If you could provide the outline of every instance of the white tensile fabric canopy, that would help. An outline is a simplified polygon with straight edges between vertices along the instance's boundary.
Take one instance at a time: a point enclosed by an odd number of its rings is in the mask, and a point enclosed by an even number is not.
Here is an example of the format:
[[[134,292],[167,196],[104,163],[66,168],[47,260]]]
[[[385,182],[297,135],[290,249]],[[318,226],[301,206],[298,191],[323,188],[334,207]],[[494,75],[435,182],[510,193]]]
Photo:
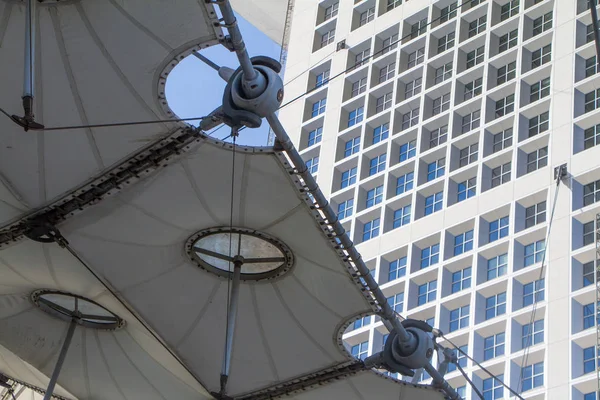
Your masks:
[[[36,38],[35,120],[49,128],[76,125],[168,119],[164,89],[166,76],[179,60],[192,51],[217,43],[220,29],[213,26],[216,16],[203,0],[179,0],[166,2],[162,0],[79,0],[58,2],[50,0],[37,4],[36,19],[38,23]],[[172,123],[107,128],[97,128],[25,133],[23,129],[4,116],[0,116],[0,225],[59,196],[104,171],[136,150],[172,132],[177,127]],[[23,115],[22,102],[24,67],[25,1],[0,0],[0,73],[2,77],[0,107],[10,114]]]
[[[37,308],[30,295],[40,289],[60,291],[90,298],[126,321],[124,327],[114,330],[76,329],[54,393],[69,399],[211,399],[209,392],[218,391],[224,347],[228,279],[201,268],[190,257],[190,238],[202,230],[233,226],[262,232],[286,244],[293,256],[292,268],[268,279],[242,282],[228,393],[239,398],[301,376],[352,361],[340,338],[350,320],[372,310],[367,290],[347,272],[350,266],[325,232],[326,228],[284,155],[269,148],[237,148],[233,193],[233,218],[230,222],[231,175],[233,153],[227,144],[199,136],[197,142],[159,162],[167,168],[151,169],[87,204],[58,227],[80,259],[55,243],[43,244],[19,237],[13,244],[0,243],[0,373],[44,390],[57,359],[69,324]],[[165,78],[179,60],[193,51],[217,43],[222,36],[212,5],[200,0],[72,0],[37,4],[35,120],[47,127],[167,119],[174,117],[164,97]],[[89,188],[113,178],[117,166],[139,158],[133,153],[180,134],[183,124],[174,122],[121,127],[27,132],[0,114],[0,225],[4,230],[32,212],[59,208],[61,200],[79,195],[77,188]],[[25,7],[22,1],[0,0],[0,73],[3,77],[0,106],[7,113],[21,115]],[[443,398],[436,390],[387,380],[366,371],[341,382],[306,391],[299,399],[340,398],[353,386],[366,398],[387,391],[400,400],[420,396],[425,400]],[[85,264],[99,275],[104,284],[85,268]]]

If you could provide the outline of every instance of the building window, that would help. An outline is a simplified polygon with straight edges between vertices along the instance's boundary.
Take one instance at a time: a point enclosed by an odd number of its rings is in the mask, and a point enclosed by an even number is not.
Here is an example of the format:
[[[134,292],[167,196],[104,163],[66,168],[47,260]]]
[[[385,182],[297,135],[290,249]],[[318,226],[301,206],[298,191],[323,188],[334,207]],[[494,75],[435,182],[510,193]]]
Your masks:
[[[373,238],[377,237],[379,234],[380,223],[380,219],[379,218],[375,218],[375,219],[365,223],[363,227],[363,230],[362,241],[366,241]]]
[[[596,202],[600,200],[600,180],[584,185],[583,190],[583,206],[587,206]]]
[[[531,153],[527,154],[527,173],[535,171],[546,166],[547,164],[547,160],[548,150],[547,146],[543,147],[543,148],[536,150]]]
[[[583,364],[584,374],[595,372],[596,368],[596,359],[598,358],[598,354],[594,345],[593,347],[583,348]]]
[[[429,215],[433,213],[442,209],[443,203],[443,191],[434,194],[426,197],[425,202],[425,215]]]
[[[353,328],[354,330],[359,329],[363,327],[368,326],[371,322],[371,316],[367,316],[354,321]]]
[[[586,25],[586,43],[589,43],[594,40],[594,31],[593,24],[591,23],[588,25]],[[590,7],[585,7],[588,8]]]
[[[551,61],[551,45],[547,45],[532,52],[532,58],[531,69],[536,68]]]
[[[592,392],[588,393],[583,396],[583,400],[597,400],[596,392]]]
[[[433,100],[433,105],[432,114],[435,115],[439,114],[449,109],[450,103],[450,93],[447,93]]]
[[[473,81],[470,82],[465,85],[464,99],[465,101],[481,94],[482,92],[482,78],[478,78]]]
[[[395,73],[396,64],[397,63],[393,62],[381,68],[379,72],[379,83],[382,83],[393,77]]]
[[[387,302],[390,306],[395,312],[400,313],[403,311],[404,297],[404,293],[402,292],[387,298]]]
[[[503,21],[519,13],[519,0],[512,0],[505,4],[501,7],[501,21]]]
[[[471,267],[468,267],[461,270],[452,273],[452,279],[451,292],[454,293],[467,289],[471,287]]]
[[[495,112],[496,118],[502,117],[503,116],[514,111],[514,94],[513,94],[511,95],[510,95],[505,98],[499,99],[495,104]]]
[[[375,14],[375,9],[376,8],[372,7],[360,14],[359,22],[359,26],[362,26],[374,20]]]
[[[383,199],[383,185],[380,185],[368,191],[367,192],[366,204],[366,208],[369,208],[381,203]]]
[[[465,181],[458,183],[457,203],[467,199],[476,196],[476,176]]]
[[[389,263],[388,270],[388,282],[405,276],[406,274],[407,257],[402,257]]]
[[[437,146],[446,142],[447,138],[448,127],[449,126],[445,125],[443,126],[435,129],[430,132],[430,135],[429,148],[433,148]]]
[[[551,11],[537,18],[533,22],[533,36],[539,35],[539,34],[552,28],[553,16],[552,11]]]
[[[438,178],[443,176],[445,172],[445,158],[440,159],[429,164],[428,163],[427,172],[427,181],[431,181]]]
[[[360,107],[350,112],[348,118],[348,127],[351,127],[361,122],[362,122],[364,115],[364,107]]]
[[[337,1],[330,6],[326,7],[325,10],[324,21],[326,21],[337,16],[338,12],[339,4]]]
[[[359,136],[345,142],[344,153],[344,157],[348,157],[359,152],[360,148],[360,136]]]
[[[369,176],[371,176],[376,174],[385,170],[386,165],[387,155],[388,154],[384,153],[380,155],[373,158],[369,161]]]
[[[542,261],[543,256],[545,249],[545,240],[540,240],[529,244],[525,246],[524,251],[524,266],[527,267],[533,265]]]
[[[493,242],[502,238],[508,236],[509,228],[509,218],[510,217],[506,216],[493,221],[489,223],[489,243]]]
[[[532,103],[541,99],[549,95],[550,93],[550,78],[546,78],[542,80],[531,85],[530,90],[530,102]]]
[[[466,69],[469,69],[483,62],[485,54],[485,48],[486,47],[482,46],[478,48],[467,53],[466,65]]]
[[[460,367],[465,368],[467,367],[467,357],[463,354],[468,354],[468,346],[466,345],[465,345],[457,347],[462,351],[458,351],[457,349],[453,349],[452,348],[451,353],[457,357],[457,361],[455,365],[455,363],[449,363],[447,371],[450,372],[457,370],[457,368],[456,364],[460,365]],[[465,395],[463,394],[461,398],[465,398]],[[458,388],[457,391],[458,393]]]
[[[393,98],[393,94],[394,93],[390,92],[376,99],[376,107],[375,112],[378,113],[390,108],[392,106]]]
[[[407,160],[415,156],[416,154],[416,140],[413,140],[406,143],[405,143],[400,146],[400,151],[399,162],[402,162]]]
[[[402,4],[402,0],[387,0],[387,11],[390,11],[395,8]]]
[[[396,195],[399,195],[404,193],[412,189],[413,189],[414,173],[410,172],[397,178],[396,187]]]
[[[594,321],[596,307],[594,303],[589,303],[591,304],[584,305],[583,308],[583,330],[588,329],[594,326],[595,326],[595,319]]]
[[[487,17],[487,15],[483,15],[483,16],[469,23],[468,33],[468,37],[470,38],[477,35],[482,32],[486,29]]]
[[[410,223],[411,215],[411,205],[409,204],[394,211],[393,218],[393,229],[395,229],[406,225]]]
[[[454,46],[455,40],[455,32],[453,31],[442,37],[438,39],[438,54],[443,52],[449,49]]]
[[[487,260],[487,279],[488,281],[504,275],[507,273],[508,257],[507,253],[500,255]]]
[[[427,26],[427,18],[424,18],[411,26],[411,31],[410,36],[411,34],[411,39],[413,39],[426,32]]]
[[[453,62],[450,62],[443,65],[435,70],[435,84],[438,84],[451,77],[452,76],[452,72]]]
[[[513,61],[504,66],[498,68],[497,73],[497,85],[500,85],[513,79],[516,77],[516,62]]]
[[[539,362],[529,366],[525,366],[523,369],[521,382],[522,392],[533,389],[538,387],[543,386],[544,380],[544,366],[543,362]]]
[[[511,146],[512,144],[513,132],[513,128],[509,128],[493,136],[493,151],[494,153],[502,150]]]
[[[417,125],[419,118],[420,110],[418,107],[402,115],[402,130],[407,129],[413,126]]]
[[[341,187],[342,189],[347,187],[355,183],[356,183],[357,169],[358,168],[354,167],[346,171],[342,172],[341,181]]]
[[[312,105],[311,118],[315,117],[325,112],[326,108],[326,98],[324,98],[313,103]]]
[[[480,110],[477,110],[473,112],[462,117],[462,133],[465,133],[477,128],[480,126]]]
[[[484,361],[485,361],[504,355],[505,345],[505,332],[500,333],[484,338]]]
[[[595,282],[594,278],[594,274],[595,270],[594,261],[590,261],[590,262],[583,264],[583,287],[590,286],[588,285],[593,285]]]
[[[511,175],[511,162],[509,162],[492,169],[492,174],[491,187],[493,188],[501,185],[510,181]]]
[[[408,63],[407,68],[409,69],[423,62],[424,58],[425,51],[424,48],[420,48],[413,52],[408,54]]]
[[[355,63],[354,68],[357,68],[366,65],[370,57],[370,48],[365,49],[359,52],[355,55]]]
[[[444,23],[453,18],[456,17],[457,13],[457,9],[458,5],[457,2],[455,2],[445,7],[441,8],[440,12],[440,16],[439,20],[440,24]]]
[[[369,343],[370,342],[366,341],[351,347],[351,354],[356,358],[361,360],[365,360],[367,358],[368,354],[368,347]]]
[[[321,142],[322,138],[323,127],[319,127],[314,130],[309,132],[307,146],[309,147]]]
[[[373,130],[373,137],[372,144],[375,144],[387,139],[389,135],[389,125],[388,123],[384,123]]]
[[[549,113],[550,112],[546,111],[537,116],[533,117],[534,118],[529,119],[529,127],[528,132],[529,136],[527,137],[532,137],[543,132],[547,131],[549,127]]]
[[[474,234],[472,229],[468,231],[460,234],[454,237],[454,256],[462,254],[473,249],[473,238]]]
[[[342,220],[351,216],[353,212],[354,199],[353,198],[342,202],[338,205],[338,219]]]
[[[488,320],[495,317],[505,314],[506,310],[506,291],[501,293],[487,298],[486,299],[485,319]]]
[[[501,36],[500,35],[499,42],[499,53],[501,53],[517,45],[518,39],[518,29],[516,29]]]
[[[457,394],[463,399],[466,398],[466,393],[467,393],[466,389],[466,385],[462,385],[464,386],[457,387],[456,390]]]
[[[327,84],[329,80],[330,73],[330,69],[320,73],[315,77],[315,88],[318,88],[323,86]]]
[[[437,287],[437,280],[434,280],[418,286],[418,307],[432,301],[435,301],[436,297]]]
[[[522,348],[524,349],[532,345],[535,345],[544,342],[544,320],[542,319],[522,326]]]
[[[475,143],[464,148],[460,150],[459,155],[459,167],[463,167],[471,163],[476,161],[478,158],[478,143]]]
[[[546,201],[541,201],[543,202],[538,203],[526,208],[525,213],[525,227],[529,228],[533,226],[546,221]]]
[[[530,283],[523,285],[523,307],[525,307],[544,300],[545,279],[541,279]]]
[[[384,54],[388,52],[397,48],[398,44],[398,34],[394,34],[389,37],[383,40],[382,43],[382,49],[379,55]]]
[[[600,106],[600,89],[597,89],[585,94],[585,111],[586,113],[594,110]]]
[[[321,48],[322,48],[334,42],[335,40],[335,29],[332,29],[321,36]]]
[[[317,156],[313,158],[306,161],[305,163],[308,170],[311,174],[315,174],[318,172],[319,160],[319,156]]]
[[[423,269],[430,266],[437,264],[439,261],[439,243],[429,246],[421,250],[421,254],[420,269]]]
[[[501,374],[496,377],[484,379],[483,382],[483,389],[482,393],[485,400],[499,400],[504,398],[504,389],[502,383],[501,383],[504,378],[502,373]]]
[[[422,78],[419,78],[407,83],[405,87],[405,99],[407,99],[421,92],[422,84]]]
[[[594,243],[594,227],[595,223],[596,222],[593,221],[583,224],[583,245],[586,246],[590,244]]]
[[[352,84],[351,95],[351,97],[355,97],[365,92],[367,87],[367,78],[365,77],[360,79]]]
[[[585,74],[586,78],[594,75],[598,73],[598,64],[596,61],[596,56],[593,56],[585,61]]]
[[[469,315],[470,309],[469,305],[466,305],[450,311],[449,320],[449,332],[453,332],[459,329],[463,328],[468,327],[469,323]]]

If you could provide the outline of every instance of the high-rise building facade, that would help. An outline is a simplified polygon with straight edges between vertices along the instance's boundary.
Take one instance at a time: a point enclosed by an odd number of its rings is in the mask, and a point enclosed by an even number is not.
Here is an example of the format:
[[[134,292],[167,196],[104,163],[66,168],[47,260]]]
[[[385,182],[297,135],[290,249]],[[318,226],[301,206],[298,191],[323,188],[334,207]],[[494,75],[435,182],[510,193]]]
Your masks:
[[[286,70],[286,100],[298,99],[280,110],[280,117],[313,174],[392,305],[403,316],[427,321],[447,334],[448,338],[526,399],[595,400],[597,387],[595,248],[594,224],[600,205],[600,81],[587,0],[397,0],[296,0]],[[386,335],[385,327],[374,317],[354,321],[345,337],[350,353],[361,359],[380,350]],[[459,362],[486,400],[514,397],[498,382],[460,354]],[[468,399],[478,398],[456,367],[451,367],[445,378]],[[566,164],[568,173],[557,185],[555,168]]]

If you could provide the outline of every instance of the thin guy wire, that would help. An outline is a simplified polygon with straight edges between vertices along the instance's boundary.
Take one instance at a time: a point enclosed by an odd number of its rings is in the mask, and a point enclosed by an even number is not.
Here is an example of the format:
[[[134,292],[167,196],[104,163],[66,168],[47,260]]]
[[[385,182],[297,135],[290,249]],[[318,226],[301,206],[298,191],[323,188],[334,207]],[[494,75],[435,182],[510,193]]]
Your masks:
[[[535,321],[535,317],[537,310],[537,302],[535,298],[536,295],[535,290],[535,282],[533,282],[534,287],[533,298],[534,302],[532,308],[529,326],[529,334],[527,340],[527,346],[524,353],[524,357],[522,359],[520,367],[520,377],[518,385],[518,391],[521,392],[522,387],[523,369],[528,360],[531,345],[531,341],[533,338],[533,325]],[[540,272],[538,281],[544,278],[545,270],[545,262],[548,246],[548,242],[550,235],[560,187],[560,170],[557,179],[556,189],[552,209],[545,240],[542,256]]]
[[[185,363],[183,363],[180,359],[154,332],[134,311],[134,310],[127,305],[104,281],[94,271],[77,253],[65,240],[64,248],[84,266],[102,285],[135,319],[139,323],[143,326],[154,339],[158,341],[165,350],[201,385],[204,386],[202,383]],[[58,244],[62,246],[58,241]]]
[[[394,46],[406,39],[412,36],[412,32],[399,39],[378,51],[362,59],[358,62],[339,73],[335,75],[327,80],[328,83],[337,78],[354,69],[358,66],[373,58],[382,54],[384,54],[384,51],[388,51]],[[298,100],[307,95],[320,88],[321,86],[310,89],[297,97],[296,97],[280,106],[278,109],[281,109]],[[433,19],[423,27],[427,27],[428,27],[442,18],[442,16]],[[462,4],[457,4],[456,9],[464,6],[468,3],[470,3],[470,0],[465,0]],[[424,30],[421,27],[419,30]]]
[[[480,391],[468,376],[460,364],[457,362],[455,364],[463,376],[476,393],[481,400],[485,400],[483,395]]]
[[[524,400],[522,396],[520,395],[501,380],[478,362],[472,357],[455,344],[449,339],[442,334],[440,336],[454,347],[458,351],[478,366],[482,370],[490,376],[499,382],[507,389],[521,400]]]

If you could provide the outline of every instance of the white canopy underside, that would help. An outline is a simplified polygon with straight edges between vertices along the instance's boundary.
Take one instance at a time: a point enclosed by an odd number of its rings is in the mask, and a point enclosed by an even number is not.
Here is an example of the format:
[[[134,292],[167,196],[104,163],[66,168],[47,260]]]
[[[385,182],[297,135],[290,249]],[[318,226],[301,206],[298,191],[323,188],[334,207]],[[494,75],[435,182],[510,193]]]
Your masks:
[[[245,19],[269,37],[273,41],[281,45],[284,39],[286,17],[288,12],[288,2],[295,0],[231,0],[232,8]]]
[[[168,119],[164,88],[165,77],[178,61],[193,50],[217,43],[217,31],[212,25],[215,15],[209,15],[209,6],[202,0],[76,0],[38,3],[37,10],[35,105],[34,110],[36,121],[48,127]],[[177,126],[171,123],[108,128],[99,128],[44,132],[26,131],[0,114],[0,225],[59,196],[104,171],[133,152],[170,133]],[[22,101],[24,68],[25,2],[14,0],[0,0],[0,74],[1,78],[0,107],[10,114],[23,115]],[[199,114],[208,110],[198,110]]]
[[[198,148],[185,154],[180,160],[68,220],[59,227],[74,249],[160,337],[177,358],[155,337],[67,251],[55,245],[22,240],[0,251],[0,372],[43,389],[56,362],[68,325],[36,308],[28,297],[36,289],[61,290],[93,299],[127,321],[123,329],[103,332],[78,326],[61,373],[56,394],[79,400],[118,399],[210,399],[209,391],[218,391],[225,332],[227,281],[195,266],[184,252],[184,244],[191,235],[202,229],[229,225],[232,152],[203,138]],[[267,149],[243,149],[237,153],[234,195],[234,226],[261,230],[286,243],[294,254],[295,264],[287,274],[274,280],[242,283],[228,394],[241,395],[350,360],[340,341],[345,322],[371,309],[296,187],[283,158]],[[221,32],[213,27],[214,16],[203,0],[77,0],[38,3],[37,23],[35,120],[49,127],[172,118],[162,89],[169,71],[189,52],[216,43]],[[150,144],[182,128],[179,123],[39,132],[25,131],[0,114],[0,225],[4,225],[59,198]],[[21,101],[23,68],[24,4],[17,0],[0,0],[0,74],[3,78],[0,107],[12,114],[22,115]],[[302,394],[322,398],[339,399],[350,384],[378,392],[392,386],[397,399],[405,399],[416,390],[441,399],[436,391],[395,383],[364,372],[341,386],[337,383]]]

